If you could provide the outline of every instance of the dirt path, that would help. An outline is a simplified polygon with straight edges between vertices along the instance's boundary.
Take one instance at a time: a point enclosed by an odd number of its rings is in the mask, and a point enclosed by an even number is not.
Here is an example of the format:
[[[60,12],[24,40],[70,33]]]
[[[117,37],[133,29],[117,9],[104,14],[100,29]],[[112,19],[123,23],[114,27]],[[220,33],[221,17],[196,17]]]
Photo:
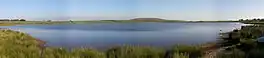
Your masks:
[[[225,49],[226,48],[228,47],[221,47],[222,48],[218,48],[205,51],[206,54],[201,58],[217,58],[217,53],[220,53],[224,51]],[[230,47],[232,47],[231,45]]]
[[[216,57],[217,53],[218,53],[222,50],[220,49],[224,49],[222,48],[214,43],[214,44],[205,45],[204,48],[204,53],[203,51],[204,55],[202,58],[218,58]]]

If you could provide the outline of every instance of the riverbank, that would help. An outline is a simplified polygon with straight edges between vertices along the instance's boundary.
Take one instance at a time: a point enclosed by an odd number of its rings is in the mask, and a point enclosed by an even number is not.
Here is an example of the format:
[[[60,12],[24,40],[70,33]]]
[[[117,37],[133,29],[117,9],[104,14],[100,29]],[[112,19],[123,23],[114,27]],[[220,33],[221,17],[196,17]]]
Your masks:
[[[96,58],[168,58],[166,57],[178,58],[201,57],[205,54],[204,51],[207,50],[209,45],[201,45],[193,46],[181,45],[177,45],[169,50],[161,49],[163,48],[136,46],[123,46],[113,47],[110,49],[105,50],[107,51],[97,51],[96,49],[84,48],[74,48],[70,50],[65,49],[67,48],[54,47],[50,47],[44,46],[45,42],[32,37],[30,35],[16,31],[5,29],[1,29],[0,32],[0,43],[3,45],[0,45],[0,57],[9,58],[18,58],[16,57],[23,58],[37,58],[41,57],[46,58],[81,58],[85,57]]]

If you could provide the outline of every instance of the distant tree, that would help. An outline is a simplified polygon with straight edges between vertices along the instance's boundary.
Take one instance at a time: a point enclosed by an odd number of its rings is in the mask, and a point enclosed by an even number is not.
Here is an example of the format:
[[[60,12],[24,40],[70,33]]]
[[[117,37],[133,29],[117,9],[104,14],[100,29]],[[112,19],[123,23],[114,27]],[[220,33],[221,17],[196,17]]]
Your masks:
[[[47,22],[51,22],[53,20],[47,20]]]
[[[71,19],[70,21],[69,19],[70,23],[74,23]]]
[[[0,21],[11,21],[8,19],[0,19]]]
[[[260,21],[262,19],[259,18],[256,20]]]
[[[25,19],[21,19],[18,21],[27,21]]]
[[[19,19],[11,19],[11,21],[19,21]]]
[[[249,19],[246,19],[247,22]]]
[[[239,19],[239,21],[243,21],[243,19]]]
[[[260,21],[264,21],[264,18],[261,18]]]

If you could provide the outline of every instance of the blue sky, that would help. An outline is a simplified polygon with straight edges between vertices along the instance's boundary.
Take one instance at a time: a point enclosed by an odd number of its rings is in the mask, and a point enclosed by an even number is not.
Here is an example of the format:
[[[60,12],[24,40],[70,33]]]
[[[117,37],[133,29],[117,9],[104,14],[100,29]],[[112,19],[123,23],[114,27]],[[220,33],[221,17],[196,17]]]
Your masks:
[[[65,5],[66,5],[65,1],[61,0],[0,0],[0,8],[1,6],[0,14],[0,18],[19,18],[17,17],[26,18],[39,18],[56,17],[63,16],[65,12]]]
[[[0,6],[1,8],[0,13],[0,18],[16,18],[20,17],[23,18],[27,18],[31,20],[41,20],[45,19],[62,20],[72,19],[73,20],[103,20],[114,19],[119,20],[135,18],[142,17],[152,17],[168,19],[173,20],[225,20],[243,18],[253,18],[264,17],[264,0],[0,0]]]

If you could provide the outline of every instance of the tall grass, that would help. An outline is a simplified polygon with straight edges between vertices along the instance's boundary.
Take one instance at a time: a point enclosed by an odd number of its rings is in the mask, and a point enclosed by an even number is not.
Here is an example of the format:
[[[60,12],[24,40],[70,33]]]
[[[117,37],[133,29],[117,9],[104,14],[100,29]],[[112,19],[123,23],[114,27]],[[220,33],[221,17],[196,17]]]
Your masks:
[[[107,55],[107,58],[163,58],[164,56],[164,52],[166,52],[162,49],[153,48],[149,47],[145,47],[133,46],[125,46],[123,47],[115,47],[110,49],[106,51]]]
[[[172,58],[190,58],[188,54],[182,53],[174,53]]]
[[[196,58],[201,57],[203,53],[202,48],[203,47],[196,45],[198,46],[188,45],[190,46],[186,45],[175,45],[177,46],[173,47],[172,51],[174,54],[175,56],[175,54],[178,55],[176,54],[181,55],[182,54],[188,57],[192,58]]]

